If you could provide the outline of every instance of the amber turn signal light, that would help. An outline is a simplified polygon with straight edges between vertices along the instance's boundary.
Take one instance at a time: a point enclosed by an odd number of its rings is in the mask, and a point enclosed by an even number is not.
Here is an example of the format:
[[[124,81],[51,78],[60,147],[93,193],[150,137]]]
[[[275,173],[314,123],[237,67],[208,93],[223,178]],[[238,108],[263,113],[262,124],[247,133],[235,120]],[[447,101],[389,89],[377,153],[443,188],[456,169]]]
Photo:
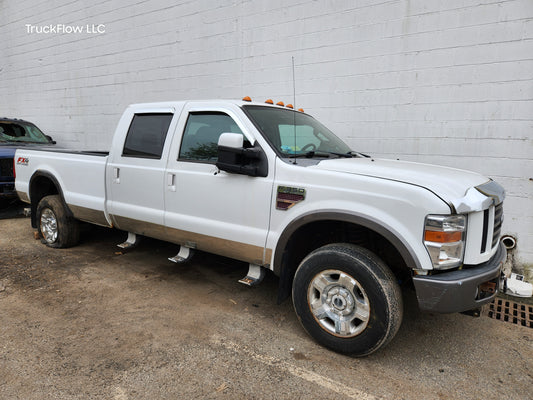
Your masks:
[[[426,230],[424,236],[424,240],[429,242],[442,243],[449,243],[458,242],[462,240],[462,232],[458,231],[447,232],[439,231],[430,231]]]

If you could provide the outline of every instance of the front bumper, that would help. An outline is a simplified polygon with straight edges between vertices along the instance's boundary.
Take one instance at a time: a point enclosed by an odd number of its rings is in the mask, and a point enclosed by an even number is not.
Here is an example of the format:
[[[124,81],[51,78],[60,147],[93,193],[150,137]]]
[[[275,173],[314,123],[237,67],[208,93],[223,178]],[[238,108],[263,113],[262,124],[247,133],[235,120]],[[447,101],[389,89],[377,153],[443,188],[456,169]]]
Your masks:
[[[474,267],[464,266],[464,269],[433,275],[420,275],[413,278],[419,304],[421,310],[444,313],[461,312],[477,308],[491,301],[496,295],[502,283],[502,268],[506,258],[506,249],[500,242],[497,252],[489,261]]]

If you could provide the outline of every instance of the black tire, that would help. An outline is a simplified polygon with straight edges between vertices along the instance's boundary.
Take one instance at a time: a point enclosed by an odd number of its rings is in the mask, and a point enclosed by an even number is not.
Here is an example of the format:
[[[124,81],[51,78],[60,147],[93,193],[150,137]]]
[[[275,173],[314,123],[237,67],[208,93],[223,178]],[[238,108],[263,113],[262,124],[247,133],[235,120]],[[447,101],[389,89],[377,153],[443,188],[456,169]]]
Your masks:
[[[359,356],[371,354],[392,340],[400,327],[403,315],[403,305],[401,291],[392,272],[376,255],[366,249],[352,244],[339,243],[324,246],[310,253],[300,264],[295,275],[293,285],[293,301],[296,313],[305,330],[320,344],[337,352]]]
[[[59,195],[51,195],[42,198],[37,207],[37,221],[39,233],[43,243],[52,248],[65,248],[73,246],[79,242],[79,222],[74,218],[69,216],[67,209]]]

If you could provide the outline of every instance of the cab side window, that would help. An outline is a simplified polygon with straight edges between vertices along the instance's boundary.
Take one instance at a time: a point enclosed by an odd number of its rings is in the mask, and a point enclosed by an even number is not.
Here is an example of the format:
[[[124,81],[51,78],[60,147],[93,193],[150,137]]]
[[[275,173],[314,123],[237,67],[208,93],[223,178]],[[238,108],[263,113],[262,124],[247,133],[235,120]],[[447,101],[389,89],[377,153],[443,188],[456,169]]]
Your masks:
[[[161,158],[166,137],[173,115],[172,113],[152,113],[148,114],[135,114],[128,131],[123,151],[122,156],[129,157],[150,158],[157,159]]]
[[[231,117],[221,112],[197,112],[190,113],[187,121],[182,140],[179,156],[178,160],[191,161],[197,161],[215,163],[218,157],[218,140],[221,134],[230,132],[242,134],[242,131]]]

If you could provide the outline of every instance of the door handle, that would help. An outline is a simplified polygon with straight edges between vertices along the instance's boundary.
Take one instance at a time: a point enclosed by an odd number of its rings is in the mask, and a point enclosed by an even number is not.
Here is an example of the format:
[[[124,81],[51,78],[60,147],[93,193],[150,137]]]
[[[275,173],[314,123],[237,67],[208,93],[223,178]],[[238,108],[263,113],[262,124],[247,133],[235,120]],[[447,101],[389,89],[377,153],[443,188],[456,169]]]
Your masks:
[[[116,167],[114,167],[113,170],[113,182],[119,184],[120,182],[120,168]]]
[[[170,191],[174,192],[176,191],[176,187],[175,182],[176,175],[172,173],[168,173],[167,176],[167,185]]]

